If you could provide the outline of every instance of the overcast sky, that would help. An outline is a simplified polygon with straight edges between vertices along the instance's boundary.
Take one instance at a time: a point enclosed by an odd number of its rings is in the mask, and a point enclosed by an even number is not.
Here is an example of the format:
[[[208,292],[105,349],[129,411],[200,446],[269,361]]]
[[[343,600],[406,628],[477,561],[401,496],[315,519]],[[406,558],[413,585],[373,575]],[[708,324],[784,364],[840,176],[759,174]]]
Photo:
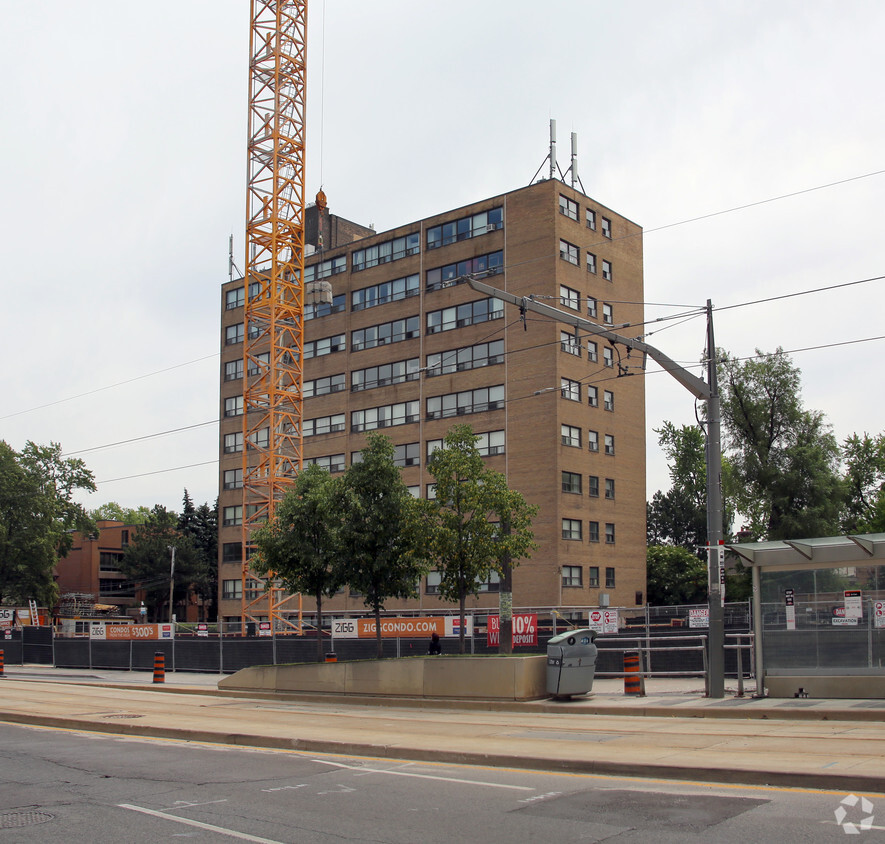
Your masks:
[[[644,227],[646,316],[668,316],[711,300],[718,309],[828,287],[836,289],[717,312],[716,342],[737,356],[784,347],[802,370],[806,406],[824,411],[838,436],[885,430],[881,368],[885,282],[845,285],[884,274],[885,128],[881,83],[885,75],[885,4],[877,1],[729,2],[454,0],[442,4],[407,0],[310,0],[307,197],[323,185],[332,213],[384,230],[529,184],[547,154],[549,118],[558,120],[560,161],[567,165],[569,132],[579,135],[579,170],[587,194]],[[233,232],[237,264],[242,268],[244,247],[248,0],[153,0],[149,4],[103,0],[0,2],[0,240],[3,262],[1,437],[13,447],[55,441],[87,461],[99,484],[84,503],[179,507],[185,486],[197,504],[217,496],[219,286],[227,277],[228,238]],[[647,375],[648,494],[670,485],[653,429],[667,419],[679,425],[695,421],[694,398],[665,374]],[[704,346],[704,321],[663,322],[647,340],[685,364],[698,362]]]

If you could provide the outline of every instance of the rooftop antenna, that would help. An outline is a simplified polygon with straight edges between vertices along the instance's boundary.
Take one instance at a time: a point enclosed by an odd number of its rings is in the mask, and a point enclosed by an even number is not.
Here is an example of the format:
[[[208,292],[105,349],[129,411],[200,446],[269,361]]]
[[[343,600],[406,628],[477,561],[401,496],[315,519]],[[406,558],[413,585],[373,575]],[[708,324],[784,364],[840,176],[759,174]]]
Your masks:
[[[550,119],[550,145],[549,152],[531,180],[530,184],[534,184],[545,163],[549,162],[549,178],[553,179],[557,178],[557,171],[562,179],[562,174],[558,167],[556,155],[556,123],[555,119]]]
[[[566,175],[571,174],[571,186],[576,189],[579,185],[581,192],[586,194],[578,172],[577,151],[577,133],[571,132],[571,163]]]
[[[229,240],[229,278],[232,282],[234,278],[234,273],[236,272],[238,278],[243,276],[242,274],[236,266],[233,255],[234,255],[234,241],[233,234],[231,234]]]

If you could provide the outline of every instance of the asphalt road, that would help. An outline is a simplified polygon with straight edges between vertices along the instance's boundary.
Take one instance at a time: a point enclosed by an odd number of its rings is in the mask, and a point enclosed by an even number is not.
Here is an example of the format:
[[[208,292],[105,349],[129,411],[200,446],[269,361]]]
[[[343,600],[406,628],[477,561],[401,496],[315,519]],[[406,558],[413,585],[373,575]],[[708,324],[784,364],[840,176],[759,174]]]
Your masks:
[[[553,841],[670,844],[690,842],[830,842],[846,840],[835,814],[846,794],[838,791],[714,785],[494,768],[319,754],[287,750],[246,750],[224,745],[104,735],[49,728],[0,724],[0,841],[82,844],[159,842],[183,838],[196,841],[308,842],[315,844],[350,842],[428,843]],[[868,794],[872,806],[844,805],[845,821],[859,824],[872,814],[871,829],[850,840],[885,841],[885,797]],[[884,823],[875,824],[877,809]]]

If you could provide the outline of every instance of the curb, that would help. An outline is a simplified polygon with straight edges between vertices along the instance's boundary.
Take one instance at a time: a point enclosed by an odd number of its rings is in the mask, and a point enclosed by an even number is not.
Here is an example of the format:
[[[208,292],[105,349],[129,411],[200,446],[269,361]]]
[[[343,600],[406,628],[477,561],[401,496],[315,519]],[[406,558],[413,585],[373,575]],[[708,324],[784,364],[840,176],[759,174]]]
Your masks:
[[[643,763],[623,763],[613,760],[593,761],[554,757],[529,757],[518,755],[443,750],[420,747],[395,746],[317,739],[288,739],[266,736],[107,722],[81,721],[73,718],[0,712],[0,721],[29,726],[38,726],[125,736],[135,736],[242,747],[366,757],[542,771],[639,778],[661,779],[741,785],[806,788],[879,794],[883,792],[881,777],[837,773],[775,772],[758,769],[732,769],[718,766],[704,767]]]

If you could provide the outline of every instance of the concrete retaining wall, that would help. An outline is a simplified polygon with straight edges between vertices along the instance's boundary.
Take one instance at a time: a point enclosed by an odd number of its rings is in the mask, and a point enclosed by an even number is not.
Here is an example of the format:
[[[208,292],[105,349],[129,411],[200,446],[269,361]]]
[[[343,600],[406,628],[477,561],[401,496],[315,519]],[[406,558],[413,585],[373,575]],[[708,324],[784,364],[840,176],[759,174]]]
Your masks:
[[[793,698],[801,688],[809,698],[848,699],[870,699],[885,698],[885,676],[879,675],[766,675],[764,685],[769,697],[780,698]]]
[[[389,660],[267,666],[256,666],[244,669],[219,681],[218,688],[226,690],[265,692],[303,692],[339,695],[385,695],[401,697],[471,699],[529,700],[546,698],[546,656],[535,655],[523,657],[430,657]]]

